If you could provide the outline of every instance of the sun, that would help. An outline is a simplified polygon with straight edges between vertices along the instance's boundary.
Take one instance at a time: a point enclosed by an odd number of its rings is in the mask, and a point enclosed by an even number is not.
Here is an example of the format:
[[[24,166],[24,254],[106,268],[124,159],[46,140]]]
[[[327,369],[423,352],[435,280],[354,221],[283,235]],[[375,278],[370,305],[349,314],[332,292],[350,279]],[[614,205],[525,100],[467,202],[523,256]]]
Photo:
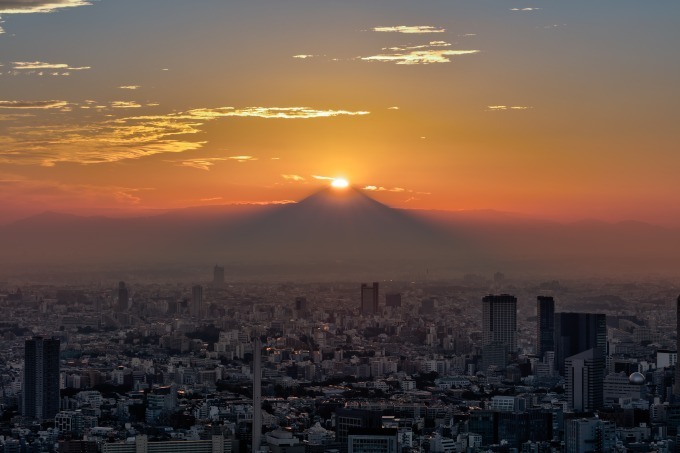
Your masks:
[[[337,188],[345,188],[349,186],[349,182],[346,179],[342,178],[336,178],[332,180],[331,185],[332,187]]]

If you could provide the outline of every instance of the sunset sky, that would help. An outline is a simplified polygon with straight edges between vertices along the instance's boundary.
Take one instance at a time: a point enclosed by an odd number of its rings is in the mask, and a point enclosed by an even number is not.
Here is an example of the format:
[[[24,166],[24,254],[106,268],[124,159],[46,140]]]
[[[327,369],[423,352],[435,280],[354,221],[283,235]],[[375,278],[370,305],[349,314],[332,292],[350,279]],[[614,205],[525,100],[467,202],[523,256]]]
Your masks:
[[[328,178],[343,177],[384,203],[396,207],[452,210],[493,209],[558,220],[598,219],[617,220],[631,219],[680,226],[680,3],[676,0],[363,0],[0,0],[0,224],[47,210],[92,215],[135,215],[180,207],[242,203],[274,203],[297,200],[330,183]]]

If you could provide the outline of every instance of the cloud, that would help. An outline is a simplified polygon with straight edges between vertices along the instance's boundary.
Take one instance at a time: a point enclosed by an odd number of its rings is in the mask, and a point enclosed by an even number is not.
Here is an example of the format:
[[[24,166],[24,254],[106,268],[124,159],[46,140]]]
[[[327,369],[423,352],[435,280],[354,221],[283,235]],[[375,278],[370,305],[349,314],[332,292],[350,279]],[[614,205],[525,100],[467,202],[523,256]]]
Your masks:
[[[114,101],[111,103],[111,107],[114,108],[121,109],[138,108],[142,107],[142,105],[136,102],[132,101]]]
[[[366,57],[361,57],[361,60],[367,61],[391,62],[401,65],[434,64],[432,63],[450,63],[451,57],[479,53],[479,50],[462,50],[444,49],[442,48],[451,46],[451,44],[441,41],[433,41],[425,45],[386,48],[382,50],[389,52]]]
[[[73,67],[67,64],[63,63],[51,63],[36,61],[30,62],[26,62],[19,61],[15,62],[12,62],[14,70],[19,71],[37,70],[54,69],[73,71],[87,70],[92,68],[89,66],[77,67]]]
[[[511,8],[510,11],[514,11],[527,12],[540,10],[542,8],[532,7],[527,7],[523,8]]]
[[[302,182],[306,181],[307,180],[303,177],[299,175],[293,174],[282,174],[281,177],[287,181]]]
[[[394,32],[408,34],[415,34],[438,33],[444,33],[446,30],[443,28],[432,26],[409,26],[402,25],[398,26],[390,26],[374,27],[371,31],[380,32]]]
[[[319,180],[332,180],[330,181],[337,179],[334,177],[324,176],[316,175],[312,175],[313,178]]]
[[[234,160],[240,163],[244,163],[245,162],[258,160],[257,158],[252,156],[246,155],[243,155],[239,156],[231,156],[226,159]]]
[[[46,13],[53,12],[62,8],[84,6],[93,4],[91,2],[84,0],[0,0],[0,14],[13,14],[36,13]]]
[[[194,168],[206,171],[209,171],[211,167],[215,165],[215,162],[224,161],[228,160],[228,158],[223,158],[216,157],[212,158],[203,158],[189,159],[179,162],[179,165],[182,166]]]
[[[6,101],[0,100],[0,108],[27,109],[58,109],[66,107],[70,104],[65,101],[57,100],[35,101],[16,100],[12,101]]]
[[[532,109],[532,107],[528,106],[515,106],[497,105],[493,105],[491,106],[487,106],[487,111],[498,111],[519,110],[525,110]]]
[[[139,207],[141,203],[140,192],[152,190],[152,188],[135,188],[113,185],[106,185],[98,186],[87,184],[76,184],[51,180],[40,180],[30,179],[23,176],[8,174],[0,174],[0,203],[4,206],[13,206],[22,210],[40,211],[47,208],[69,210],[83,208],[98,210],[117,207]]]
[[[363,190],[371,192],[389,192],[396,193],[425,194],[430,195],[430,193],[424,192],[417,192],[413,190],[400,187],[392,187],[390,188],[382,186],[372,185],[367,185],[361,188]]]
[[[125,86],[121,86],[117,87],[120,89],[129,90],[136,90],[141,88],[141,86],[139,85],[126,85]]]
[[[324,110],[319,110],[307,107],[249,107],[238,109],[231,107],[220,107],[222,108],[204,109],[194,109],[189,111],[188,114],[197,118],[208,119],[223,117],[254,117],[270,119],[303,119],[342,116],[349,116],[366,115],[370,113],[366,111]]]
[[[387,110],[397,110],[401,109],[397,106],[392,106],[387,108],[389,109]]]
[[[108,107],[90,99],[78,105],[64,101],[0,101],[0,109],[58,109],[65,114],[75,106],[77,111],[90,113],[86,122],[74,113],[72,117],[61,116],[56,120],[44,114],[36,119],[31,126],[14,126],[6,129],[6,133],[0,137],[0,163],[23,165],[34,165],[53,166],[60,162],[70,162],[84,164],[110,163],[128,159],[137,159],[163,153],[179,153],[200,149],[207,142],[190,138],[203,132],[202,127],[205,123],[228,117],[257,117],[271,119],[301,119],[331,117],[343,115],[365,115],[369,112],[355,112],[340,110],[319,110],[306,107],[250,107],[239,109],[233,107],[207,108],[164,114],[116,117],[122,112],[143,107],[137,103],[117,100]],[[203,169],[211,166],[212,160],[199,159],[182,161],[180,165]],[[241,155],[224,158],[242,163],[256,160],[254,156]]]
[[[298,54],[300,55],[295,55],[291,58],[302,59],[308,59],[316,57],[316,55],[304,54]]]

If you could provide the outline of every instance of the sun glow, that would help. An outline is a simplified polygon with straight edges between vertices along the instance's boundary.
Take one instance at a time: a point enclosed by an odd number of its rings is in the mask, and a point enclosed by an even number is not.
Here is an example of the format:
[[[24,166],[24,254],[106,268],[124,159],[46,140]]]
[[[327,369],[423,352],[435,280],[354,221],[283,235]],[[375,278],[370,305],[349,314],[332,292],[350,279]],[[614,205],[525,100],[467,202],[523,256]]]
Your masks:
[[[336,178],[331,182],[331,186],[335,188],[345,188],[349,186],[349,182],[345,179],[341,178]]]

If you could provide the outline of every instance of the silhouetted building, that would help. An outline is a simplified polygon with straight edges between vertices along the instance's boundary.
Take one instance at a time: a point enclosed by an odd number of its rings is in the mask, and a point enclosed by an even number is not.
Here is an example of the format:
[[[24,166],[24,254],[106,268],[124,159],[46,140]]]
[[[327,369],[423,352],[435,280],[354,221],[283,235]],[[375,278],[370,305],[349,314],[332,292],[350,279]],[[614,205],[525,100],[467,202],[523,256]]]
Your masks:
[[[593,348],[569,357],[565,360],[565,369],[566,389],[567,402],[570,408],[577,412],[589,412],[603,407],[604,403],[603,379],[606,362],[605,357],[599,349]]]
[[[117,307],[117,311],[122,312],[127,310],[129,306],[129,293],[127,288],[125,282],[121,281],[119,284],[118,288]]]
[[[224,267],[217,265],[214,267],[213,274],[213,285],[217,286],[221,286],[224,285],[225,281],[225,272]]]
[[[374,315],[378,313],[379,299],[379,283],[374,281],[372,285],[364,284],[361,285],[361,315]]]
[[[606,357],[606,345],[607,335],[605,314],[581,313],[555,313],[555,354],[556,366],[560,374],[564,376],[565,370],[565,360],[569,357],[594,348],[598,350],[598,354],[602,357]]]
[[[192,286],[192,296],[191,307],[190,311],[192,316],[198,318],[202,317],[203,313],[203,287],[199,285]]]
[[[554,313],[555,305],[553,297],[543,296],[537,296],[537,333],[536,354],[542,358],[546,351],[554,351]]]
[[[420,314],[434,314],[435,310],[435,299],[429,298],[421,301]]]
[[[611,451],[616,444],[615,431],[616,426],[614,422],[601,420],[597,418],[565,420],[565,453],[602,452]]]
[[[348,452],[348,437],[351,429],[362,428],[381,428],[382,424],[381,412],[357,409],[352,409],[338,408],[335,413],[336,421],[336,440],[340,443],[342,452]]]
[[[516,297],[506,294],[500,295],[488,295],[483,298],[482,323],[482,347],[495,342],[506,344],[509,352],[514,352],[517,348],[516,342],[517,320],[517,301]]]
[[[25,341],[24,376],[22,402],[22,415],[39,420],[52,419],[59,412],[60,406],[60,339],[46,339],[39,336]]]
[[[401,307],[401,304],[402,298],[400,293],[388,293],[385,300],[387,308],[388,307]]]
[[[295,309],[298,313],[307,311],[307,299],[304,297],[296,297],[295,300]]]
[[[349,430],[347,446],[349,453],[398,453],[398,429],[389,429],[377,428],[373,429],[359,428],[353,428]]]

